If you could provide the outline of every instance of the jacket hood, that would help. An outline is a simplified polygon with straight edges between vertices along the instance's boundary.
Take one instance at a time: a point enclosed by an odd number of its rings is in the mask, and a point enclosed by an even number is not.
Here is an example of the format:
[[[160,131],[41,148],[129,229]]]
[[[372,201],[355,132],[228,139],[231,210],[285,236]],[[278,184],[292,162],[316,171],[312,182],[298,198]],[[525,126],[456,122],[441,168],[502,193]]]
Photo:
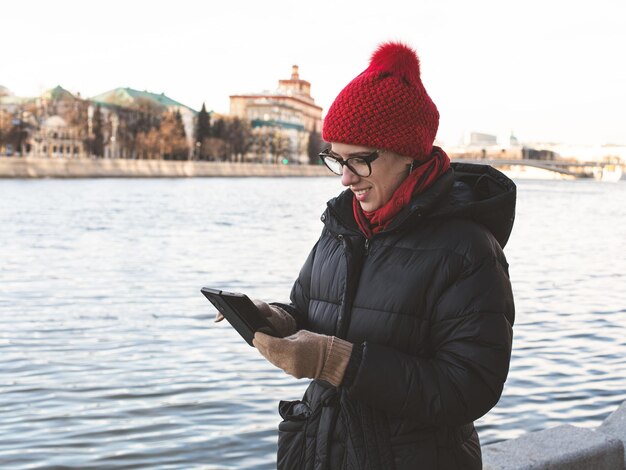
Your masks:
[[[499,243],[502,248],[506,245],[512,230],[515,215],[516,193],[516,184],[501,172],[487,165],[452,163],[455,178],[450,192],[433,207],[430,217],[454,217],[470,219],[487,227]]]
[[[472,220],[485,226],[494,236],[502,248],[506,245],[513,227],[516,198],[516,184],[501,172],[487,165],[459,163],[451,163],[451,168],[424,192],[415,196],[406,208],[399,213],[387,230],[392,231],[400,228],[404,225],[418,223],[421,218],[433,219],[440,218],[464,218]],[[328,202],[328,207],[322,218],[329,230],[338,233],[347,229],[351,231],[360,231],[352,214],[352,192],[348,189]],[[327,217],[330,213],[335,217]]]

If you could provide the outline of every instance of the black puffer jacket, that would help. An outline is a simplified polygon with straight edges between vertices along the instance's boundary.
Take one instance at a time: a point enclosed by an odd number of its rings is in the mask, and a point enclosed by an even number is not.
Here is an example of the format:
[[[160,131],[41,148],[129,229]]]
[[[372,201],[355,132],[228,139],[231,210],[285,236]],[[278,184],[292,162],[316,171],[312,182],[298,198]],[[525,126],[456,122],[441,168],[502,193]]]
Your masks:
[[[455,164],[427,191],[415,197],[386,230],[367,241],[357,227],[352,214],[352,192],[346,191],[330,202],[322,218],[325,228],[305,263],[292,290],[290,305],[282,305],[296,318],[299,328],[343,338],[355,344],[342,385],[337,389],[320,380],[312,381],[302,400],[280,403],[279,411],[284,420],[279,426],[278,468],[292,470],[363,469],[481,469],[480,444],[472,422],[497,404],[508,372],[512,340],[514,305],[503,248],[513,226],[516,186],[501,173],[488,166]]]

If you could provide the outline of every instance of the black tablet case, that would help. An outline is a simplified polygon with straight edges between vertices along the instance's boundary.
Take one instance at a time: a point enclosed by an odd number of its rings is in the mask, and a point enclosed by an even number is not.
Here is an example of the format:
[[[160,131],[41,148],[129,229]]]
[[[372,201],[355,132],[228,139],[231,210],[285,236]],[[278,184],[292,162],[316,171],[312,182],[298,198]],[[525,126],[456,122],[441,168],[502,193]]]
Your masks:
[[[206,287],[202,287],[201,291],[210,302],[220,311],[233,327],[246,341],[249,345],[254,347],[252,342],[255,332],[259,331],[272,336],[281,337],[278,333],[254,304],[246,295],[239,293],[234,293]]]

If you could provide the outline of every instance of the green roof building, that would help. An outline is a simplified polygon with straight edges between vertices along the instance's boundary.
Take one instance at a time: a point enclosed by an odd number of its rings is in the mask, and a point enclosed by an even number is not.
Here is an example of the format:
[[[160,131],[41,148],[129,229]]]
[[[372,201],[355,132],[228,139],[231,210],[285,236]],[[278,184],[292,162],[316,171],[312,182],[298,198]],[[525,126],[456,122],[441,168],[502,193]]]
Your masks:
[[[92,101],[102,104],[109,104],[124,107],[132,107],[143,102],[147,102],[164,109],[178,109],[182,112],[187,111],[194,115],[198,112],[192,108],[174,100],[167,96],[163,93],[159,94],[143,91],[136,90],[128,87],[123,88],[117,88],[98,95],[91,98]]]

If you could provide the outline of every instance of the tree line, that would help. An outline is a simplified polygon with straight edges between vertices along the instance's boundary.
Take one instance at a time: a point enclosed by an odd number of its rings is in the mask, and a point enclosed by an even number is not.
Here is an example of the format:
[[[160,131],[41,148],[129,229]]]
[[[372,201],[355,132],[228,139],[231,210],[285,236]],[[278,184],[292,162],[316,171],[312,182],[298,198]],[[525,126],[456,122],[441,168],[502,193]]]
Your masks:
[[[0,109],[0,155],[16,153],[22,155],[26,153],[26,144],[32,123],[24,122],[22,118],[23,112],[16,113],[12,113],[4,109]]]
[[[323,143],[318,133],[308,133],[308,148],[300,148],[278,127],[254,127],[250,121],[236,117],[224,116],[212,120],[204,104],[194,120],[193,135],[188,139],[181,113],[176,109],[164,109],[148,99],[138,99],[129,107],[100,104],[78,98],[70,102],[41,105],[34,102],[21,105],[11,112],[6,109],[0,109],[0,154],[30,155],[35,140],[63,137],[82,143],[83,155],[100,158],[106,155],[117,158],[217,161],[241,162],[245,161],[272,162],[276,163],[293,161],[295,155],[307,153],[311,163],[317,163],[317,155]],[[67,124],[68,134],[63,136],[44,136],[40,131],[45,119],[52,115],[59,115]]]
[[[148,100],[139,99],[129,107],[124,107],[109,105],[104,108],[101,104],[79,99],[48,103],[33,101],[15,107],[11,111],[0,108],[0,155],[26,156],[32,153],[36,143],[48,142],[56,148],[68,146],[73,149],[79,144],[82,146],[82,156],[103,158],[107,147],[116,151],[110,156],[124,158],[181,160],[189,157],[189,147],[181,113],[177,110],[165,110]],[[64,127],[46,128],[45,121],[56,114],[66,122]]]
[[[323,144],[320,133],[310,132],[308,136],[308,144],[306,149],[297,148],[286,134],[276,127],[254,127],[252,122],[236,117],[219,117],[212,122],[204,104],[197,116],[194,137],[195,147],[194,158],[198,160],[210,161],[212,160],[242,162],[247,155],[247,161],[268,162],[278,163],[291,161],[295,154],[307,153],[310,163],[318,163],[318,154]]]

